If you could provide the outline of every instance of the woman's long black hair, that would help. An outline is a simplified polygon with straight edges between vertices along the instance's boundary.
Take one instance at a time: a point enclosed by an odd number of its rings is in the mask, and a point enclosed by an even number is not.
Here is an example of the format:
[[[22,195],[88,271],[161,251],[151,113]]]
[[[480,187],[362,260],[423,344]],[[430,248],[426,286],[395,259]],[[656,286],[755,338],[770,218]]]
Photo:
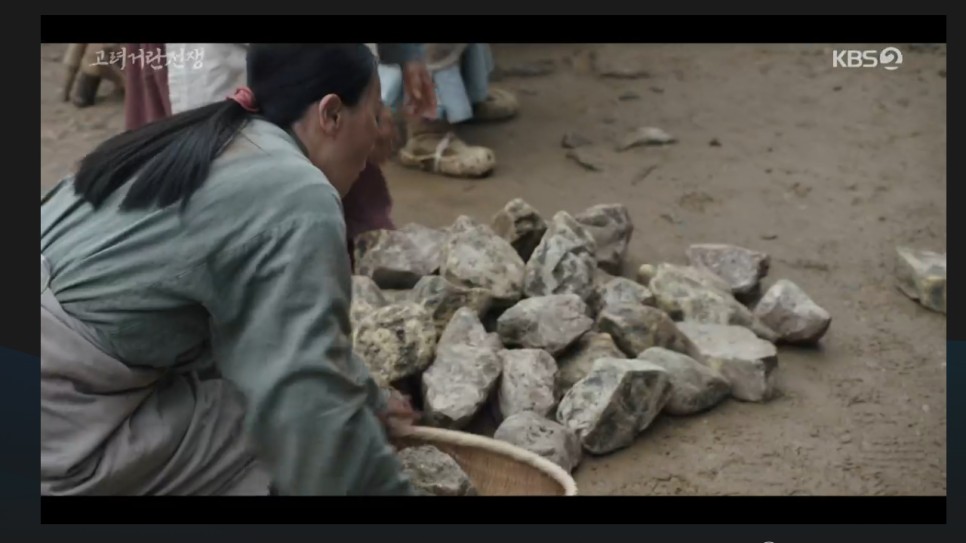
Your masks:
[[[250,113],[234,100],[224,100],[163,119],[108,139],[82,160],[74,179],[75,192],[95,207],[100,207],[115,190],[134,178],[121,206],[122,210],[155,206],[164,207],[180,202],[184,205],[206,180],[212,162],[224,149],[250,117]],[[284,45],[251,45],[247,57],[247,79],[262,117],[286,130],[302,116],[308,106],[329,94],[336,94],[349,108],[357,104],[375,75],[376,59],[364,44]]]

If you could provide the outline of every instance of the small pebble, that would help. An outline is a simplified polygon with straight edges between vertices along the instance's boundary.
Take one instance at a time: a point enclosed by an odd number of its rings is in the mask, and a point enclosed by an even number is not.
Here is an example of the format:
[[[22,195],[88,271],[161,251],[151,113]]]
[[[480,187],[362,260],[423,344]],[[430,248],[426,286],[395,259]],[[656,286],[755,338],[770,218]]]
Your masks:
[[[619,143],[617,150],[624,151],[640,145],[662,145],[676,143],[676,138],[659,128],[655,127],[641,127],[627,134]]]
[[[678,224],[679,222],[674,216],[668,213],[664,213],[660,215],[661,218],[672,224]]]
[[[568,149],[572,149],[590,144],[591,142],[589,138],[577,132],[569,131],[564,134],[561,141],[561,146]]]
[[[716,147],[721,147],[722,145],[720,141],[716,137],[709,142],[709,146]]]
[[[603,163],[602,159],[597,152],[591,151],[586,151],[582,148],[568,150],[566,157],[574,161],[585,169],[591,171],[596,171],[598,172],[603,170]]]

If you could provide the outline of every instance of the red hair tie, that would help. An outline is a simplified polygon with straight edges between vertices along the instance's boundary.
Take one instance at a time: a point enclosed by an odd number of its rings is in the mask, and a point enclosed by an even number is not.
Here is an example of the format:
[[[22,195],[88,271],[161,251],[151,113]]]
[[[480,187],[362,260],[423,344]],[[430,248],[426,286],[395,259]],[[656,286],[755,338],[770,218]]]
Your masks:
[[[253,113],[259,111],[255,104],[255,97],[251,89],[246,86],[238,88],[233,96],[227,98],[236,102],[245,110]]]

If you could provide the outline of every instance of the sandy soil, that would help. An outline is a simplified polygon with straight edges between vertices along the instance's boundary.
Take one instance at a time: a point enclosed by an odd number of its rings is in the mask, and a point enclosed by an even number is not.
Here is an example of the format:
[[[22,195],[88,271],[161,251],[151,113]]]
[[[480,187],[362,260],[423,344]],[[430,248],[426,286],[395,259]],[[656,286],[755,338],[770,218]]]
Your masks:
[[[549,217],[556,210],[578,211],[594,203],[622,202],[628,206],[636,224],[627,276],[642,262],[682,261],[688,243],[727,242],[767,251],[774,261],[766,285],[779,278],[793,279],[834,316],[831,328],[819,349],[780,348],[780,397],[765,405],[729,401],[707,414],[685,418],[662,417],[628,449],[604,457],[584,459],[575,476],[584,494],[946,494],[946,317],[923,309],[897,292],[891,275],[895,244],[905,244],[942,251],[946,250],[946,49],[904,47],[905,63],[896,71],[832,68],[829,48],[819,46],[545,45],[496,45],[497,64],[508,74],[499,84],[519,92],[523,114],[507,123],[464,127],[460,132],[469,142],[492,146],[500,163],[492,178],[474,181],[443,178],[390,165],[387,170],[396,203],[395,220],[445,226],[462,213],[486,219],[512,197],[523,197]],[[58,100],[62,46],[41,47],[41,187],[49,187],[98,141],[122,128],[122,102],[105,84],[99,104],[82,111]],[[659,126],[680,139],[676,145],[616,152],[613,145],[625,132],[642,125]],[[560,138],[571,129],[592,140],[602,171],[588,171],[566,157]],[[598,77],[590,68],[595,51],[598,59],[648,71],[646,77],[619,79]],[[549,74],[522,76],[519,68],[553,65]]]

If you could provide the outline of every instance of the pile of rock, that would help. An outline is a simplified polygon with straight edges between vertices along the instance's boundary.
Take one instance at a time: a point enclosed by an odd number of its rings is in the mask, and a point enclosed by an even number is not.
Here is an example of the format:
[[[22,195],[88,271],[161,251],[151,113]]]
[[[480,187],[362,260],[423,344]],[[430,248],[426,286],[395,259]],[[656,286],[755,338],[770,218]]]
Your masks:
[[[707,411],[729,398],[760,403],[775,396],[776,343],[815,343],[828,331],[831,316],[790,280],[779,279],[762,293],[762,281],[769,271],[769,255],[740,247],[717,244],[693,245],[686,250],[688,265],[661,263],[641,266],[635,281],[619,275],[635,228],[624,205],[596,205],[574,216],[562,210],[547,220],[524,200],[514,199],[485,224],[462,215],[445,231],[410,224],[397,231],[371,231],[356,246],[357,275],[353,280],[352,324],[355,348],[380,383],[414,394],[428,424],[465,431],[480,414],[492,415],[499,425],[492,437],[526,448],[572,471],[584,452],[601,455],[628,446],[661,415],[684,416]],[[452,493],[469,492],[454,482]]]

